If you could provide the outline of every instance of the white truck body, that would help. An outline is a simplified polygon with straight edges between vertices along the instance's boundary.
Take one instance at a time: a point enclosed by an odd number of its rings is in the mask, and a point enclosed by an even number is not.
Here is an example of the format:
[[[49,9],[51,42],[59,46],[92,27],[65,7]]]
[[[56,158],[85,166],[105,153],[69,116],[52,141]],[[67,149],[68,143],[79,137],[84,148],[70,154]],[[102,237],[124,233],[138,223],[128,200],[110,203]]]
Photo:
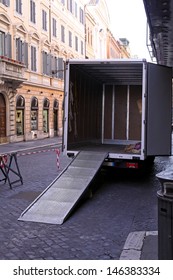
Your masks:
[[[108,155],[104,163],[105,165],[119,167],[138,168],[142,162],[149,158],[157,156],[167,156],[171,155],[171,151],[172,93],[172,69],[168,67],[150,63],[145,60],[127,59],[87,60],[75,59],[70,59],[65,64],[65,81],[64,104],[64,113],[63,152],[71,156],[76,155],[80,150],[107,151]]]

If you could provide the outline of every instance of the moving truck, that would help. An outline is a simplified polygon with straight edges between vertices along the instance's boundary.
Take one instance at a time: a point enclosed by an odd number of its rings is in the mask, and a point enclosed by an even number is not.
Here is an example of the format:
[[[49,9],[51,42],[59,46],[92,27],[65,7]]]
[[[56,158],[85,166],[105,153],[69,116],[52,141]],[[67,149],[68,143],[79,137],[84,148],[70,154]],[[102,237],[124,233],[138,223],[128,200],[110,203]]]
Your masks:
[[[102,165],[120,168],[141,168],[143,164],[154,160],[155,156],[167,156],[171,155],[171,135],[172,81],[172,68],[147,62],[145,59],[140,60],[132,59],[108,59],[104,60],[88,59],[70,59],[65,62],[65,76],[64,111],[63,152],[69,156],[75,156],[81,151],[106,152],[106,157]]]

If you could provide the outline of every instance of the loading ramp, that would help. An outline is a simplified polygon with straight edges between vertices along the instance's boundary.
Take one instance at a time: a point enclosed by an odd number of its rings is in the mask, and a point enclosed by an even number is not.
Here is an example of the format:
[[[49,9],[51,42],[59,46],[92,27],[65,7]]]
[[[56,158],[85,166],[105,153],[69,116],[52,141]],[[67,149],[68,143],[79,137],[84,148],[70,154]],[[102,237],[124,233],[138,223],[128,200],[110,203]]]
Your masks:
[[[108,153],[102,152],[80,151],[77,155],[68,166],[40,195],[25,209],[21,215],[18,220],[21,221],[29,221],[45,223],[56,224],[62,224],[67,218],[76,205],[82,197],[91,182],[97,173],[101,166]]]

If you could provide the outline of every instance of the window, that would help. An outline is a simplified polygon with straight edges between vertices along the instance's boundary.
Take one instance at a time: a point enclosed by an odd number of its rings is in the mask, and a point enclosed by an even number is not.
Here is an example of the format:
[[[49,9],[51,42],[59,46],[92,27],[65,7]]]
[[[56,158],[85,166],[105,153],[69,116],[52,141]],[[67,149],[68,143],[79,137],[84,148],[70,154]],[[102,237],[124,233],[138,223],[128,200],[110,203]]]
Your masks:
[[[36,72],[37,70],[37,66],[36,68],[37,62],[37,56],[36,47],[35,46],[31,46],[31,70]]]
[[[61,0],[61,2],[64,6],[65,4],[65,0]]]
[[[64,77],[64,71],[63,58],[57,57],[52,57],[52,73],[54,76],[55,77],[61,79],[65,78]]]
[[[58,110],[59,108],[59,103],[57,99],[55,99],[53,105],[54,110]]]
[[[56,19],[53,18],[52,20],[53,30],[53,36],[56,37],[57,37],[57,23]]]
[[[47,98],[45,98],[43,104],[43,131],[44,133],[48,133],[49,131],[49,106],[50,102],[49,101]]]
[[[78,51],[78,38],[79,37],[75,36],[75,50]]]
[[[63,58],[58,58],[58,69],[60,70],[59,73],[58,78],[60,79],[64,79],[64,69]]]
[[[61,27],[61,41],[65,43],[65,28],[62,24]]]
[[[69,31],[69,46],[72,47],[72,33],[73,32]]]
[[[25,98],[24,100],[23,96],[19,95],[16,100],[16,132],[17,136],[24,135],[24,114],[25,102]]]
[[[67,0],[67,8],[72,14],[73,12],[73,0]]]
[[[84,53],[84,44],[82,40],[81,42],[81,55],[85,54]]]
[[[11,50],[11,35],[9,33],[5,34],[4,32],[0,31],[0,54],[1,56],[5,56],[9,58],[11,58],[12,53]]]
[[[80,23],[84,24],[84,12],[82,8],[81,7],[79,11],[80,13],[80,20],[79,18],[80,22]]]
[[[33,97],[31,101],[31,130],[37,130],[38,128],[38,99],[35,97]]]
[[[16,12],[20,14],[22,14],[22,0],[16,0]]]
[[[36,23],[36,10],[35,1],[31,0],[30,1],[30,21],[34,23]]]
[[[93,43],[93,39],[92,30],[90,33],[90,44],[92,47]]]
[[[5,33],[1,31],[0,32],[0,55],[3,56],[5,55]]]
[[[47,53],[48,52],[43,51],[42,55],[43,61],[43,74],[47,75],[51,75],[52,74],[51,63],[51,54]]]
[[[75,3],[75,15],[76,19],[78,16],[78,12],[77,11],[78,7],[76,1]]]
[[[44,10],[42,10],[42,26],[43,30],[47,31],[47,12]]]
[[[9,5],[10,7],[10,0],[0,0],[0,4],[1,3],[8,7]]]
[[[21,38],[17,38],[16,41],[16,60],[22,62],[26,65],[27,68],[28,66],[28,43],[22,41]]]

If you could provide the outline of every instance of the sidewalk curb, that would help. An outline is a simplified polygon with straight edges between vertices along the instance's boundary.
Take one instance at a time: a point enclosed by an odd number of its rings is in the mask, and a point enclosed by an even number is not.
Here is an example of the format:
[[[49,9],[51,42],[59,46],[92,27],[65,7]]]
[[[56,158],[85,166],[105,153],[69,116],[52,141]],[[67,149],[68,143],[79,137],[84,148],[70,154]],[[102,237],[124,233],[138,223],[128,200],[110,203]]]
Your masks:
[[[122,260],[140,260],[142,248],[146,237],[152,235],[156,235],[159,233],[156,231],[136,231],[138,232],[133,232],[129,233],[129,234],[124,245],[122,252],[119,259]]]
[[[3,152],[3,154],[18,153],[24,153],[22,152],[38,149],[48,147],[56,146],[60,146],[62,144],[61,140],[60,142],[52,143],[49,144],[49,143],[42,145],[35,146],[31,147],[27,147],[22,149],[18,149],[6,152]]]
[[[24,149],[20,149],[15,152],[21,153],[27,151],[38,149],[43,148],[50,147],[54,146],[52,147],[59,146],[63,143],[62,142],[58,142],[58,143],[47,144],[33,147],[26,148]]]

